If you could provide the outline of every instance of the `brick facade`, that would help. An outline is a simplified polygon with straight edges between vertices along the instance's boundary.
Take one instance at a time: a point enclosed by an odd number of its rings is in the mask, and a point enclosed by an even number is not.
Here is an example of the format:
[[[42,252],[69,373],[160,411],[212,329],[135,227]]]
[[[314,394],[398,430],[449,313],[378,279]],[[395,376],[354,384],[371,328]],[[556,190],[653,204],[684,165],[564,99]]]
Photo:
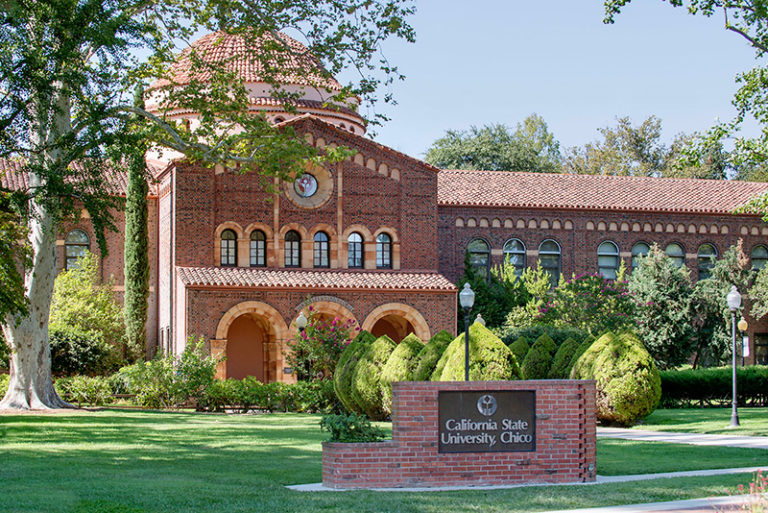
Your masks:
[[[468,382],[393,382],[393,437],[391,441],[372,443],[323,443],[323,485],[332,488],[377,488],[502,485],[529,483],[566,483],[595,481],[596,447],[595,381],[543,380],[539,381]],[[500,390],[536,390],[536,451],[530,452],[438,453],[438,391],[496,391]]]

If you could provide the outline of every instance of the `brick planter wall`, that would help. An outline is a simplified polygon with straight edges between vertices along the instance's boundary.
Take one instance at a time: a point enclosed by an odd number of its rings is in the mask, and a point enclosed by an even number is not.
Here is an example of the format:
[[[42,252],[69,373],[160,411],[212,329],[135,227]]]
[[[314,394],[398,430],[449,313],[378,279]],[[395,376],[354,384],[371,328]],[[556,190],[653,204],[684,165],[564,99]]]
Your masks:
[[[595,481],[596,452],[595,381],[535,380],[529,381],[459,382],[399,382],[393,384],[393,440],[375,443],[323,443],[323,485],[332,488],[368,488],[501,485],[527,483],[555,483]],[[536,452],[438,453],[438,391],[503,391],[507,390],[534,390],[536,395]]]

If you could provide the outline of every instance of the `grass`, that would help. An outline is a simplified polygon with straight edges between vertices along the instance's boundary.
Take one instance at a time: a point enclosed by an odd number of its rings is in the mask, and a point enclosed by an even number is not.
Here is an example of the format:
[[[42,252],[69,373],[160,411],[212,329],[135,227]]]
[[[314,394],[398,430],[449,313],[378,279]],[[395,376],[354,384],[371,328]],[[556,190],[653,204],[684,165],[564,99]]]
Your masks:
[[[683,478],[588,486],[541,486],[506,490],[416,493],[384,493],[367,491],[304,493],[287,490],[283,485],[317,482],[321,479],[321,439],[317,416],[292,414],[253,416],[232,416],[179,413],[107,410],[56,415],[0,415],[0,512],[103,513],[176,512],[301,512],[305,511],[434,513],[453,512],[524,512],[694,498],[720,495],[751,478],[747,475]],[[599,442],[598,472],[608,474],[680,469],[703,459],[707,467],[755,464],[740,449],[673,447],[662,461],[663,444],[608,440]]]
[[[752,407],[738,409],[741,427],[733,429],[728,428],[731,416],[731,408],[671,409],[658,409],[635,428],[640,429],[675,432],[686,432],[712,434],[747,435],[752,436],[768,436],[768,408],[759,408]]]

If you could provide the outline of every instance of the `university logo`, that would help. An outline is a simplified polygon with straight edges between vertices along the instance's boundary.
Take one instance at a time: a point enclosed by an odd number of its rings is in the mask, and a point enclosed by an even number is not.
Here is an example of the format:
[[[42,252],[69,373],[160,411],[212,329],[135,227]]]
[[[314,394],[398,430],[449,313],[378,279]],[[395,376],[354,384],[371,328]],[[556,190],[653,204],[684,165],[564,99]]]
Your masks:
[[[487,394],[480,396],[477,402],[477,409],[482,415],[489,416],[493,415],[496,411],[498,407],[497,401],[494,396]]]

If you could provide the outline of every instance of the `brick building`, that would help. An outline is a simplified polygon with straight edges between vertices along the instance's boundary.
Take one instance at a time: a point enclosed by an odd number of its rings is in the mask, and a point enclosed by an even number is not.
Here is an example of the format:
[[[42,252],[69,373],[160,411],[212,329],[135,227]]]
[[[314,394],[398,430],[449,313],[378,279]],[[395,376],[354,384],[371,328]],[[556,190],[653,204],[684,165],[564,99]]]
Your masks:
[[[341,85],[327,78],[320,89],[288,74],[284,78],[290,89],[303,95],[292,114],[274,98],[250,61],[239,57],[243,43],[236,36],[205,35],[195,45],[213,61],[223,58],[244,79],[252,108],[282,126],[290,126],[317,148],[344,146],[357,152],[339,164],[312,167],[296,182],[274,183],[276,192],[267,191],[259,176],[193,165],[173,153],[156,153],[149,162],[154,179],[149,197],[151,278],[148,350],[181,351],[190,335],[204,336],[212,353],[227,355],[218,375],[229,377],[255,376],[263,381],[290,380],[283,358],[287,343],[296,333],[295,320],[308,301],[322,315],[353,321],[361,328],[399,340],[412,331],[423,340],[442,329],[456,332],[456,279],[462,274],[465,251],[469,251],[475,266],[500,265],[506,256],[520,269],[540,263],[554,275],[599,271],[610,278],[623,258],[629,265],[654,242],[692,270],[693,277],[706,277],[710,255],[718,255],[741,238],[755,269],[768,263],[768,227],[756,216],[730,214],[733,208],[755,194],[768,191],[768,184],[720,181],[533,174],[472,171],[443,171],[364,137],[365,125],[353,102],[331,106],[329,98]],[[58,242],[58,262],[63,269],[87,248],[98,254],[93,230],[86,217],[62,230]],[[123,233],[107,233],[110,253],[102,258],[102,279],[113,279],[117,295],[123,291]],[[768,361],[768,324],[751,322],[752,361]],[[15,161],[0,162],[4,187],[25,187],[24,178]],[[169,115],[195,129],[196,112],[178,110]],[[190,79],[184,53],[175,69],[178,84]],[[111,173],[115,193],[125,194],[125,178],[119,171]],[[161,99],[151,95],[147,107],[152,108]]]

